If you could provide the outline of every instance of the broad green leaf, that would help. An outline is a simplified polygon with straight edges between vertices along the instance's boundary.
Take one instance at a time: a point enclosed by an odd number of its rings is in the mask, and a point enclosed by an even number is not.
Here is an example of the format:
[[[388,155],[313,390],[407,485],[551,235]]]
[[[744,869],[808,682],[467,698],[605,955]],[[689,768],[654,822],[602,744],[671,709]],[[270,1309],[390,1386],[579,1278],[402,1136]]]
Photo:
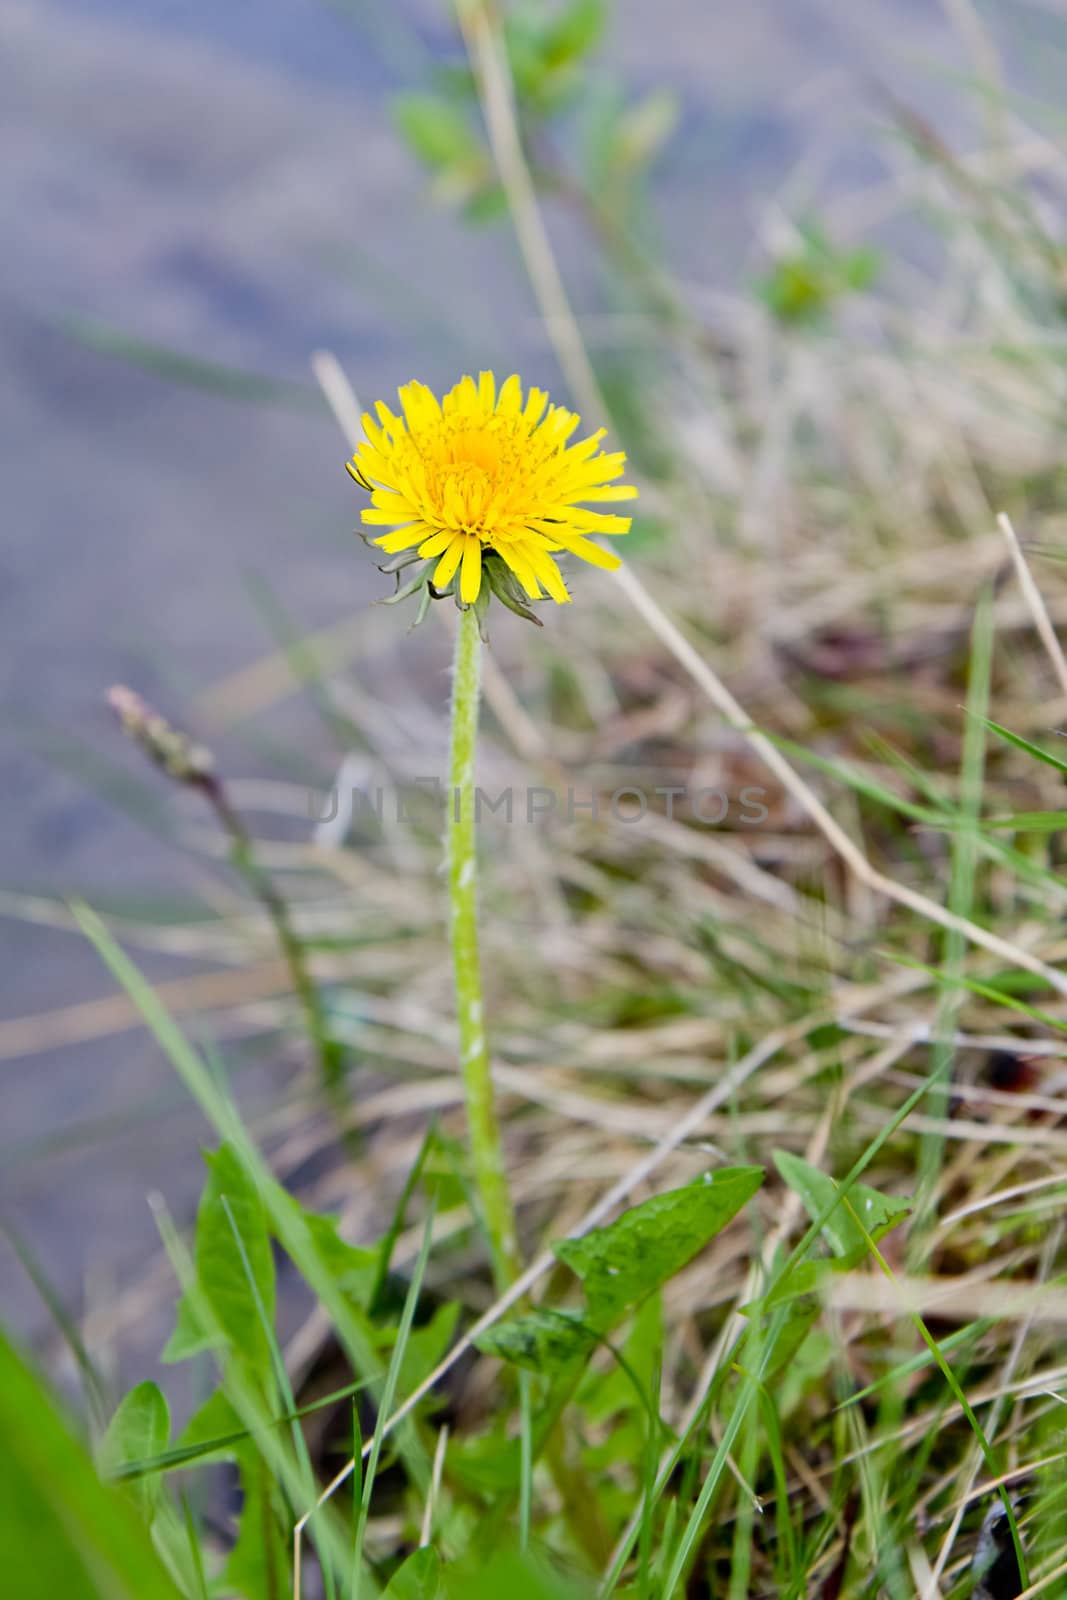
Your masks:
[[[793,1361],[821,1313],[821,1306],[806,1298],[793,1300],[771,1339],[772,1347],[766,1354],[766,1363],[763,1369],[763,1380],[768,1381]]]
[[[111,1419],[98,1449],[97,1460],[100,1473],[106,1477],[116,1476],[118,1469],[129,1463],[148,1460],[166,1451],[169,1442],[170,1426],[169,1408],[165,1396],[155,1383],[147,1381],[138,1385],[123,1398]],[[129,1491],[137,1501],[146,1519],[154,1512],[161,1490],[161,1477],[155,1473],[131,1480]]]
[[[413,1552],[396,1572],[384,1593],[383,1600],[440,1600],[444,1593],[440,1560],[432,1547],[426,1546]]]
[[[160,1358],[165,1362],[172,1364],[186,1360],[206,1350],[221,1346],[224,1341],[219,1337],[214,1337],[201,1323],[189,1299],[183,1295],[176,1308],[175,1326]]]
[[[633,1385],[636,1381],[647,1394],[651,1393],[662,1356],[664,1336],[662,1294],[654,1293],[647,1297],[636,1312],[621,1351],[629,1372],[615,1361],[606,1372],[591,1370],[583,1377],[579,1400],[583,1412],[591,1421],[603,1423],[625,1411],[632,1411],[640,1405]],[[645,1408],[639,1408],[643,1417]]]
[[[446,1572],[445,1591],[450,1600],[539,1600],[579,1600],[583,1592],[531,1557],[523,1557],[510,1552],[498,1554],[485,1561],[474,1558],[451,1567]]]
[[[463,219],[474,225],[483,225],[495,222],[507,215],[509,204],[506,191],[502,184],[488,177],[474,188],[464,203],[462,210]],[[539,623],[540,619],[533,617],[534,621]]]
[[[799,227],[800,242],[797,248],[778,259],[760,285],[760,293],[770,310],[783,322],[796,324],[813,323],[821,319],[843,295],[868,288],[876,277],[880,263],[879,253],[868,248],[846,251],[839,249],[816,220]]]
[[[378,1252],[349,1244],[339,1235],[337,1219],[312,1212],[305,1209],[303,1215],[321,1262],[330,1272],[338,1288],[342,1290],[360,1306],[365,1306],[375,1282],[378,1263]]]
[[[570,64],[591,52],[602,36],[606,21],[606,9],[604,0],[573,0],[550,20],[542,35],[542,52],[546,64],[551,70]]]
[[[442,1359],[452,1344],[460,1309],[459,1302],[453,1301],[438,1307],[428,1322],[421,1327],[412,1329],[403,1353],[398,1381],[398,1391],[405,1395],[417,1388]]]
[[[289,1541],[283,1530],[288,1526],[288,1514],[266,1461],[254,1449],[244,1446],[238,1452],[243,1500],[237,1539],[227,1559],[223,1576],[224,1594],[237,1593],[249,1600],[263,1600],[267,1597],[284,1597],[291,1593]]]
[[[623,1213],[615,1222],[575,1240],[561,1240],[552,1246],[557,1256],[582,1279],[591,1317],[600,1328],[609,1325],[626,1307],[637,1302],[679,1272],[752,1198],[764,1180],[762,1167],[737,1167],[706,1173],[700,1181],[653,1198]]]
[[[3,1593],[19,1600],[181,1600],[181,1596],[152,1545],[150,1535],[128,1494],[101,1481],[85,1448],[66,1425],[46,1389],[0,1333],[0,1563]]]
[[[765,1319],[765,1336],[760,1365],[763,1381],[767,1382],[793,1361],[821,1314],[821,1287],[834,1272],[843,1268],[843,1262],[820,1259],[800,1261],[773,1285],[766,1295],[740,1308],[745,1316]]]
[[[429,168],[435,171],[457,166],[481,165],[483,153],[471,123],[465,111],[442,96],[430,93],[412,92],[393,96],[390,109],[395,126],[414,155]]]
[[[271,1355],[263,1318],[273,1322],[275,1295],[275,1274],[264,1206],[233,1147],[224,1143],[216,1153],[204,1155],[209,1174],[198,1212],[194,1257],[198,1286],[234,1356],[249,1372],[265,1378],[270,1369]],[[187,1298],[180,1303],[175,1332],[164,1353],[164,1360],[177,1361],[204,1345],[204,1333]]]
[[[125,1481],[197,1465],[213,1457],[233,1456],[236,1447],[254,1438],[253,1431],[237,1423],[237,1414],[227,1403],[228,1409],[220,1419],[226,1431],[214,1434],[198,1421],[204,1414],[204,1407],[196,1415],[199,1431],[196,1443],[184,1443],[147,1458],[130,1460],[114,1472],[115,1481]],[[347,1400],[369,1385],[363,1380],[342,1387],[317,1398],[314,1402],[270,1418],[268,1426],[279,1428]],[[209,1406],[217,1404],[221,1390],[208,1402]]]
[[[198,1545],[190,1543],[188,1533],[170,1500],[163,1495],[163,1465],[152,1469],[147,1463],[164,1462],[169,1454],[170,1418],[167,1400],[156,1384],[144,1381],[124,1397],[114,1414],[97,1451],[97,1466],[103,1476],[123,1481],[125,1492],[134,1500],[146,1525],[150,1527],[154,1544],[175,1581],[189,1594],[204,1595],[203,1585],[197,1585]]]
[[[835,1255],[851,1266],[865,1258],[869,1252],[863,1230],[876,1242],[905,1218],[912,1208],[908,1202],[888,1197],[864,1185],[854,1184],[822,1225],[824,1237]],[[834,1180],[801,1158],[784,1151],[775,1151],[774,1159],[782,1179],[800,1196],[813,1222],[822,1216],[840,1190]]]
[[[521,1478],[521,1451],[519,1437],[505,1437],[498,1426],[481,1435],[456,1438],[449,1443],[448,1456],[450,1479],[480,1496],[496,1497],[518,1495]]]
[[[604,0],[572,0],[561,7],[547,7],[542,0],[528,0],[508,8],[504,25],[504,39],[516,95],[528,117],[543,117],[559,109],[591,84],[583,62],[602,34],[606,11]]]
[[[203,1461],[225,1457],[234,1460],[241,1445],[251,1442],[236,1410],[222,1389],[218,1387],[190,1418],[177,1441],[182,1448],[203,1449],[210,1446],[215,1448],[198,1458]]]
[[[238,1414],[222,1389],[217,1389],[191,1418],[180,1438],[183,1447],[198,1447],[217,1443],[217,1457],[237,1461],[243,1496],[237,1538],[225,1567],[226,1594],[235,1592],[251,1600],[286,1593],[289,1556],[288,1544],[282,1533],[286,1511],[277,1499],[277,1488],[254,1440],[243,1430]],[[208,1461],[212,1455],[204,1454],[199,1460]]]
[[[475,1339],[476,1347],[483,1352],[540,1374],[555,1376],[572,1368],[575,1363],[589,1355],[597,1341],[596,1333],[575,1316],[543,1308],[497,1324]]]

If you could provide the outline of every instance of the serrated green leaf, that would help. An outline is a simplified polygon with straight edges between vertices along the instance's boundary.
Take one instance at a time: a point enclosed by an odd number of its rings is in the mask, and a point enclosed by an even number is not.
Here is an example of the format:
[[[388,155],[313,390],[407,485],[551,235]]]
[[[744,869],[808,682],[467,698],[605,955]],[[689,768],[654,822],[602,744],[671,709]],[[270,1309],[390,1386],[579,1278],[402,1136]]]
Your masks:
[[[202,1326],[189,1299],[183,1295],[176,1306],[175,1326],[161,1355],[161,1360],[168,1364],[174,1364],[188,1359],[207,1350],[224,1347],[224,1339],[214,1336]]]
[[[440,1600],[444,1593],[440,1560],[435,1550],[428,1545],[413,1552],[404,1562],[394,1575],[383,1595],[383,1600]]]
[[[377,1252],[350,1244],[340,1236],[337,1220],[333,1217],[305,1210],[303,1215],[321,1262],[327,1267],[337,1285],[360,1306],[365,1306],[375,1282],[378,1263]]]
[[[573,1314],[545,1309],[540,1309],[495,1325],[475,1340],[476,1347],[483,1352],[539,1374],[554,1376],[571,1369],[579,1361],[587,1357],[597,1341],[597,1334]]]
[[[911,1210],[910,1203],[886,1196],[864,1185],[854,1184],[822,1225],[822,1233],[835,1255],[848,1265],[855,1265],[870,1253],[863,1230],[876,1242],[904,1219]],[[813,1222],[822,1216],[839,1191],[836,1181],[799,1157],[785,1151],[776,1151],[773,1157],[782,1179],[799,1195]]]
[[[271,1367],[271,1354],[263,1317],[272,1323],[275,1303],[275,1271],[264,1208],[258,1192],[232,1147],[224,1143],[215,1154],[204,1154],[209,1176],[198,1211],[194,1256],[198,1287],[234,1357],[252,1374],[265,1378]],[[164,1353],[165,1361],[179,1360],[203,1346],[213,1331],[203,1329],[191,1303],[185,1297],[180,1304],[175,1332]]]
[[[763,1168],[739,1167],[710,1172],[695,1183],[655,1197],[627,1211],[609,1226],[593,1231],[576,1240],[563,1240],[553,1244],[554,1253],[582,1279],[591,1319],[598,1327],[606,1327],[628,1306],[640,1300],[680,1271],[749,1201],[763,1183]]]
[[[146,1460],[164,1453],[169,1445],[170,1425],[169,1408],[165,1397],[155,1382],[145,1381],[133,1388],[121,1401],[110,1421],[98,1448],[97,1463],[103,1477],[115,1476],[120,1468],[129,1463]],[[129,1490],[149,1520],[161,1493],[161,1477],[157,1474],[130,1480]]]

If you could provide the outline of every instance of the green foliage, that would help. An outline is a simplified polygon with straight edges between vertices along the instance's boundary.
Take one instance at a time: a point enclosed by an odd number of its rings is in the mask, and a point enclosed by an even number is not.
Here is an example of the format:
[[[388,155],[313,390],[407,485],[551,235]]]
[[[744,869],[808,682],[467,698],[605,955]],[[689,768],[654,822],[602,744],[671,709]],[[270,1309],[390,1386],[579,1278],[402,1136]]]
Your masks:
[[[485,214],[490,199],[499,193],[481,137],[475,129],[470,108],[465,101],[430,91],[405,93],[394,97],[391,108],[394,124],[409,150],[434,178],[436,194],[441,200],[464,206],[471,220],[488,220]]]
[[[303,1211],[303,1219],[314,1247],[323,1265],[330,1273],[338,1288],[359,1307],[366,1307],[377,1280],[378,1257],[375,1251],[352,1245],[340,1237],[336,1218],[310,1212],[306,1207]]]
[[[800,1197],[813,1222],[825,1217],[821,1224],[824,1237],[843,1266],[855,1266],[869,1254],[868,1237],[876,1242],[908,1216],[911,1210],[910,1202],[892,1199],[865,1185],[853,1184],[846,1195],[834,1204],[839,1191],[834,1180],[801,1158],[785,1151],[774,1151],[774,1161],[783,1179]]]
[[[880,262],[877,252],[867,247],[845,250],[836,247],[818,222],[809,222],[799,229],[799,242],[796,248],[780,255],[758,285],[759,295],[775,318],[783,324],[797,327],[812,326],[824,321],[842,299],[870,288],[878,273]]]
[[[209,1175],[198,1211],[195,1250],[197,1291],[214,1317],[215,1329],[204,1326],[202,1316],[188,1294],[180,1301],[176,1329],[164,1352],[164,1360],[176,1362],[209,1347],[222,1334],[235,1358],[258,1379],[265,1379],[271,1367],[271,1352],[265,1324],[274,1320],[275,1274],[265,1208],[235,1151],[225,1144],[214,1154],[204,1154]]]
[[[619,1353],[621,1360],[601,1372],[588,1372],[583,1380],[579,1396],[584,1413],[593,1423],[602,1423],[634,1411],[636,1405],[644,1412],[643,1398],[652,1395],[657,1384],[665,1330],[662,1294],[652,1293],[637,1308]],[[609,1437],[612,1447],[616,1444],[617,1429],[613,1428]]]
[[[422,1327],[413,1327],[408,1337],[401,1361],[398,1379],[398,1390],[403,1394],[411,1392],[435,1369],[454,1341],[461,1309],[457,1302],[440,1305]],[[381,1347],[384,1354],[394,1343],[395,1336],[393,1328],[387,1325],[381,1332]],[[426,1403],[428,1409],[437,1402],[432,1397]]]
[[[681,102],[676,94],[666,89],[653,89],[637,100],[631,99],[624,86],[612,80],[591,83],[580,112],[576,132],[577,162],[582,184],[594,214],[616,226],[633,220],[643,183],[673,135],[681,115]]]
[[[597,1341],[597,1334],[579,1318],[568,1313],[546,1309],[532,1312],[496,1325],[478,1337],[476,1346],[485,1353],[546,1376],[554,1376],[568,1371],[575,1363],[587,1358]]]
[[[600,41],[606,22],[605,0],[572,0],[560,5],[545,4],[545,0],[523,0],[505,15],[504,41],[519,103],[527,115],[547,116],[569,103],[582,87],[584,61]]]
[[[5,1593],[23,1600],[180,1600],[180,1593],[155,1550],[135,1503],[126,1492],[102,1482],[86,1450],[60,1415],[44,1387],[0,1333],[0,1431],[4,1440],[0,1458],[0,1569]],[[134,1427],[134,1413],[142,1409],[140,1401],[128,1411],[118,1433]],[[149,1402],[153,1429],[159,1425],[159,1410]]]
[[[631,173],[648,168],[659,155],[675,132],[681,112],[678,96],[669,90],[657,89],[651,91],[635,103],[626,107],[617,121],[611,163],[622,173]]]
[[[433,1547],[427,1546],[415,1551],[406,1559],[394,1575],[384,1592],[383,1600],[443,1600],[444,1592],[440,1559]]]
[[[697,1182],[653,1198],[623,1213],[614,1223],[573,1240],[561,1240],[554,1245],[555,1254],[582,1279],[591,1322],[599,1328],[610,1326],[627,1307],[637,1303],[681,1270],[733,1218],[761,1187],[764,1175],[762,1167],[739,1167],[710,1172]]]
[[[251,1437],[242,1434],[241,1419],[223,1390],[216,1390],[187,1424],[179,1442],[186,1447],[201,1446],[223,1438],[236,1441],[224,1446],[216,1455],[236,1462],[240,1475],[242,1502],[236,1540],[226,1559],[222,1582],[248,1600],[282,1594],[289,1568],[289,1550],[284,1531],[288,1520],[278,1484],[263,1454]]]
[[[501,37],[534,181],[546,195],[580,195],[591,216],[630,218],[635,211],[642,181],[672,135],[681,112],[676,94],[658,87],[634,99],[594,70],[594,57],[607,28],[607,0],[521,0],[503,10]],[[452,65],[435,71],[432,87],[402,92],[391,99],[392,121],[405,146],[432,178],[435,197],[458,208],[468,223],[483,224],[507,217],[507,200],[485,140],[474,77],[466,65]],[[573,171],[559,151],[573,144],[581,154]],[[548,133],[559,134],[558,148],[545,140]]]
[[[120,1468],[131,1463],[147,1461],[167,1450],[170,1434],[170,1415],[166,1399],[156,1383],[146,1381],[138,1385],[125,1396],[113,1415],[97,1452],[97,1467],[105,1478],[116,1476]],[[131,1481],[130,1491],[138,1501],[142,1513],[148,1522],[158,1504],[161,1490],[161,1480],[158,1475],[150,1474]]]
[[[727,1224],[758,1191],[764,1176],[762,1168],[730,1168],[706,1174],[698,1182],[653,1198],[624,1212],[614,1223],[574,1239],[555,1242],[555,1255],[581,1279],[588,1307],[585,1317],[544,1307],[503,1321],[476,1338],[478,1349],[554,1381],[576,1377],[601,1338],[629,1308],[649,1298],[696,1255]],[[637,1382],[627,1363],[628,1382]]]
[[[478,1348],[539,1377],[546,1391],[527,1445],[533,1456],[546,1447],[558,1417],[578,1389],[580,1411],[589,1418],[615,1418],[608,1440],[584,1452],[585,1469],[599,1474],[647,1454],[652,1463],[663,1433],[656,1400],[662,1328],[658,1289],[701,1251],[758,1191],[764,1176],[761,1167],[724,1168],[680,1189],[654,1197],[623,1213],[613,1224],[553,1245],[556,1255],[581,1279],[587,1304],[584,1319],[568,1311],[541,1308],[504,1321],[477,1338]],[[514,1492],[521,1484],[522,1455],[517,1441],[503,1440],[496,1431],[464,1454],[463,1467],[469,1482],[502,1492]],[[578,1388],[592,1352],[603,1344],[613,1352],[615,1383],[593,1376]],[[614,1514],[622,1524],[628,1515],[627,1496],[618,1496],[607,1479],[603,1479],[598,1517]],[[639,1309],[624,1350],[609,1345],[606,1334],[635,1305]]]
[[[583,1590],[560,1576],[542,1561],[507,1550],[497,1553],[486,1563],[469,1561],[458,1565],[449,1575],[447,1590],[448,1600],[499,1600],[505,1596],[510,1600],[585,1600]]]
[[[470,120],[460,107],[440,94],[411,92],[395,96],[391,104],[391,110],[397,129],[415,156],[433,172],[482,161],[482,150]]]

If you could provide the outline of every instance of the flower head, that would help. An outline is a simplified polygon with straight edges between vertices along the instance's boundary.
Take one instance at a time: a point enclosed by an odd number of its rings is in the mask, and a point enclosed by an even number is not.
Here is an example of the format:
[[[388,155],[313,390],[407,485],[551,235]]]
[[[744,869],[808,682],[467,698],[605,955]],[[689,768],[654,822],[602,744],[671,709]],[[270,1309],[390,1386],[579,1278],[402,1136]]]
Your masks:
[[[521,600],[570,600],[554,557],[567,553],[610,571],[619,559],[588,536],[627,533],[630,518],[587,509],[584,503],[635,498],[635,488],[611,482],[623,473],[625,454],[600,451],[603,429],[571,444],[580,417],[561,406],[549,405],[546,392],[532,387],[524,400],[520,378],[512,375],[497,389],[493,373],[482,372],[477,383],[467,375],[440,401],[427,386],[413,381],[399,390],[402,417],[377,403],[377,422],[368,414],[362,418],[366,437],[347,466],[356,483],[371,493],[371,506],[362,512],[362,523],[392,529],[373,538],[373,543],[389,555],[405,554],[386,571],[416,562],[433,562],[395,597],[422,589],[428,597],[454,593],[460,606],[484,603],[491,589],[513,609],[533,618]]]

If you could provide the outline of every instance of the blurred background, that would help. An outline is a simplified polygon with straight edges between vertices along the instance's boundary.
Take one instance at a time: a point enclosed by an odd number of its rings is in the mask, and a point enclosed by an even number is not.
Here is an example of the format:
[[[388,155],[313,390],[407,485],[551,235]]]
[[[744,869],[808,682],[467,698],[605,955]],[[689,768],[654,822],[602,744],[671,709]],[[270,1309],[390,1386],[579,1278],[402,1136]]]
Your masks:
[[[462,92],[462,47],[445,0],[78,0],[7,0],[0,13],[0,216],[0,404],[5,500],[0,619],[5,647],[0,1002],[0,1211],[62,1298],[98,1300],[137,1274],[156,1237],[144,1195],[157,1187],[183,1216],[200,1188],[199,1127],[158,1054],[131,1024],[93,952],[66,925],[65,898],[77,894],[107,913],[177,924],[208,888],[157,812],[162,790],[127,751],[102,702],[109,684],[125,680],[212,742],[229,771],[251,781],[285,766],[290,779],[329,781],[331,756],[303,707],[276,687],[279,638],[288,628],[348,662],[361,693],[403,707],[411,673],[431,700],[446,693],[440,639],[386,661],[379,577],[351,532],[359,515],[342,439],[309,371],[312,351],[334,351],[365,403],[416,375],[437,388],[484,366],[564,390],[494,188],[432,97]],[[714,309],[719,295],[758,297],[784,230],[811,212],[850,245],[879,230],[879,187],[893,170],[895,106],[906,106],[954,138],[983,114],[970,89],[990,40],[1012,93],[1041,96],[1063,80],[1067,9],[1047,0],[971,7],[969,0],[660,0],[616,0],[566,119],[567,147],[588,163],[586,191],[597,195],[606,131],[623,111],[642,172],[640,232],[694,304]],[[594,356],[610,385],[618,345],[632,336],[584,204],[562,186],[546,200],[549,223]],[[5,1318],[23,1333],[44,1329],[49,1316],[6,1244],[0,1243]],[[161,937],[145,964],[161,980],[189,973],[188,954]],[[250,1065],[246,1093],[269,1099],[288,1069],[283,1058]]]

